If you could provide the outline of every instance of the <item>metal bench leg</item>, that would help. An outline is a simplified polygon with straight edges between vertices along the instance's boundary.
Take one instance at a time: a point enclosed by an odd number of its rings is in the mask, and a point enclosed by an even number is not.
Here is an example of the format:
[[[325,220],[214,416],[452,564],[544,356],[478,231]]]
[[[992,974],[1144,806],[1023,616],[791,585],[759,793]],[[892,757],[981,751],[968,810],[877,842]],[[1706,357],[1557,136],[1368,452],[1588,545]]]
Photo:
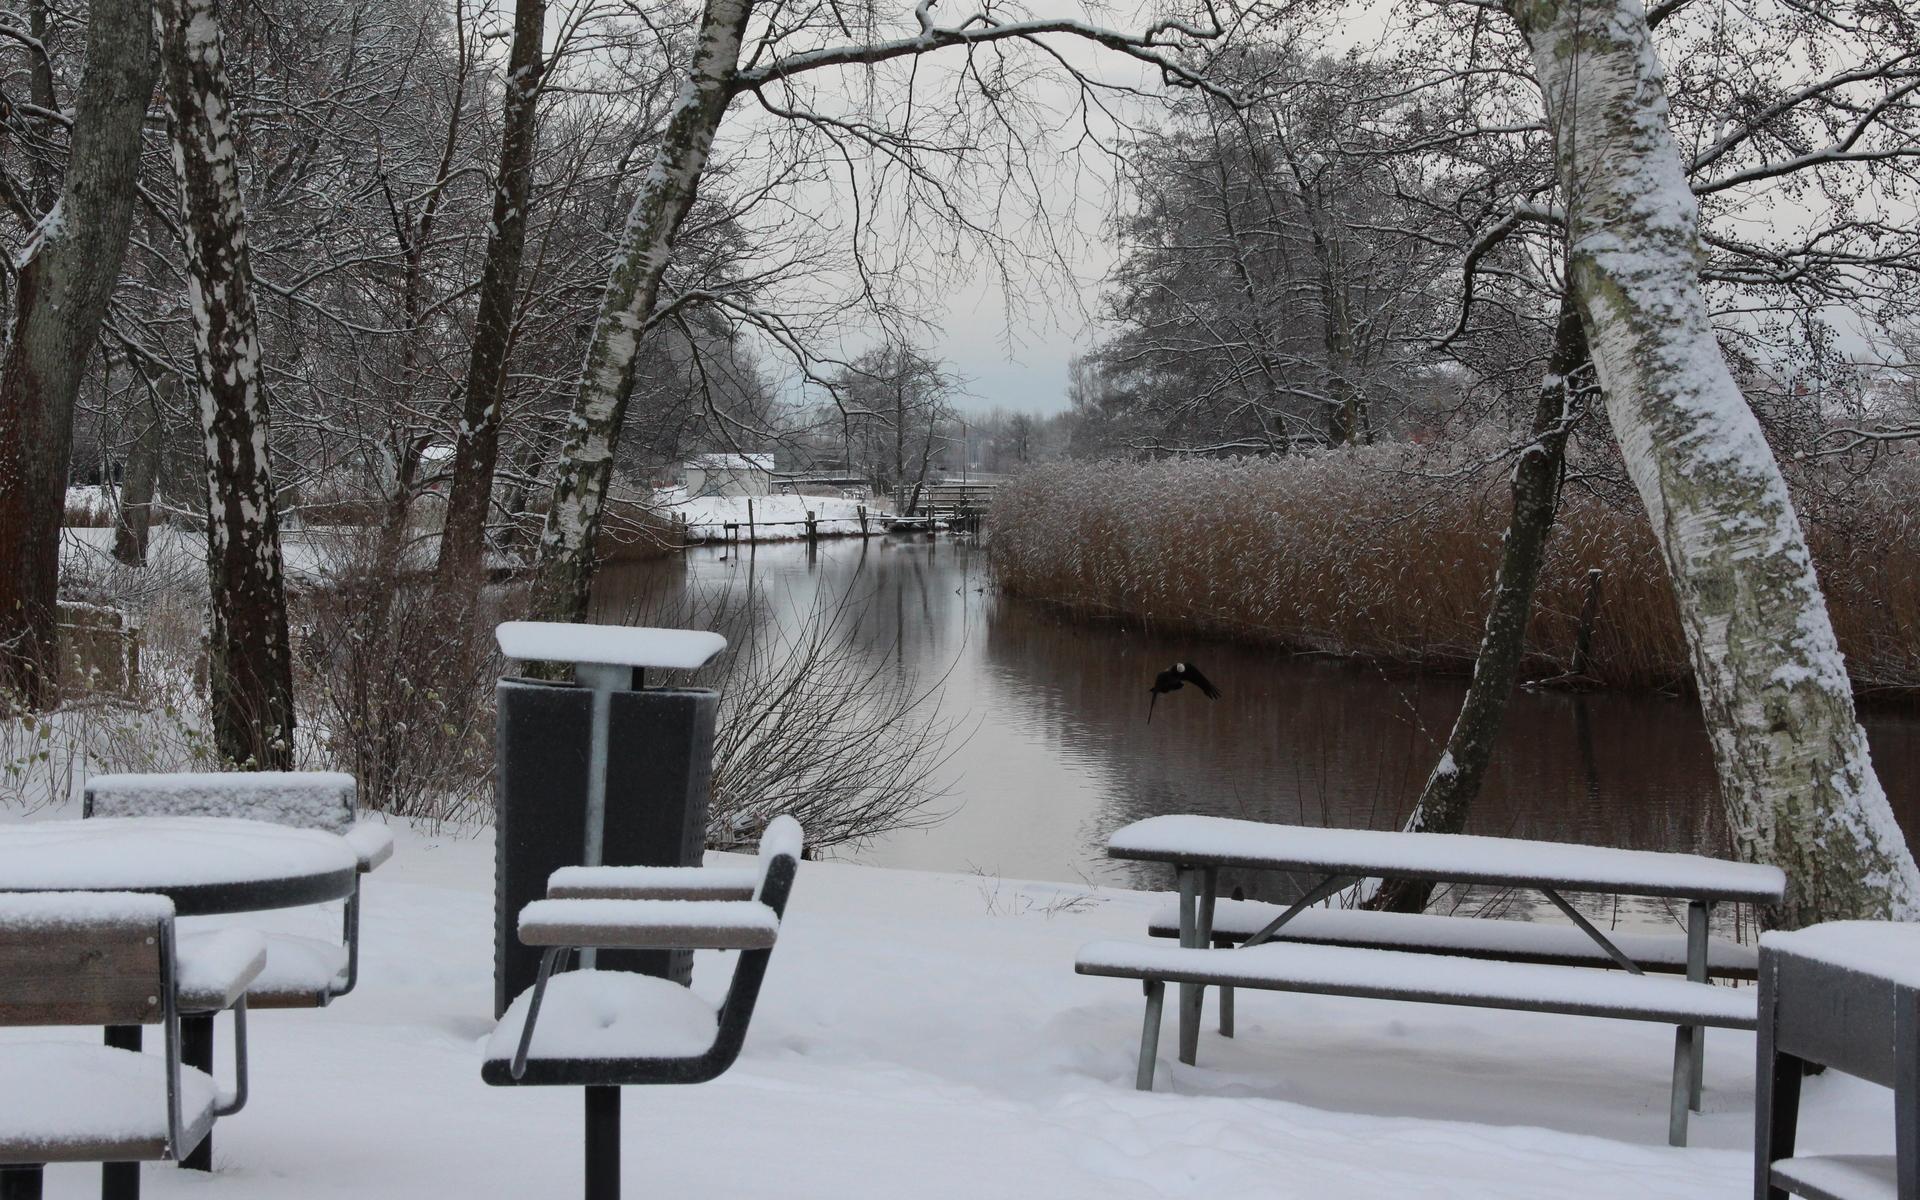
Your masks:
[[[1234,1037],[1235,1008],[1235,989],[1230,986],[1219,987],[1219,1031],[1222,1037],[1229,1038]]]
[[[1679,1026],[1676,1030],[1670,1106],[1669,1145],[1682,1148],[1686,1145],[1693,1062],[1697,1046],[1694,1026]]]
[[[101,1165],[101,1200],[139,1200],[140,1164],[136,1162],[109,1162]],[[104,1044],[113,1048],[138,1051],[142,1048],[142,1027],[137,1026],[112,1026],[105,1029]]]
[[[620,1200],[620,1089],[612,1086],[589,1086],[585,1089],[585,1200]]]
[[[196,1068],[212,1076],[214,1069],[214,1016],[210,1014],[183,1015],[180,1019],[181,1045],[181,1059],[183,1066]],[[205,1172],[212,1171],[212,1131],[210,1130],[194,1149],[179,1161],[180,1168]]]
[[[1688,979],[1701,984],[1707,983],[1708,951],[1708,934],[1710,906],[1704,902],[1694,901],[1689,904],[1687,936],[1688,940]],[[1693,1028],[1691,1066],[1689,1085],[1689,1105],[1693,1112],[1701,1111],[1706,1033],[1705,1027],[1697,1026]]]
[[[43,1168],[41,1164],[0,1164],[0,1200],[41,1200]]]
[[[1207,942],[1201,940],[1198,909],[1203,872],[1196,868],[1179,868],[1178,873],[1180,900],[1180,946],[1188,948],[1204,948]],[[1200,985],[1182,982],[1179,986],[1179,1060],[1193,1066],[1197,1061],[1197,1048],[1204,988]]]
[[[1136,1078],[1136,1090],[1151,1091],[1155,1072],[1158,1041],[1162,1023],[1165,993],[1165,983],[1159,980],[1147,980],[1145,1013]]]

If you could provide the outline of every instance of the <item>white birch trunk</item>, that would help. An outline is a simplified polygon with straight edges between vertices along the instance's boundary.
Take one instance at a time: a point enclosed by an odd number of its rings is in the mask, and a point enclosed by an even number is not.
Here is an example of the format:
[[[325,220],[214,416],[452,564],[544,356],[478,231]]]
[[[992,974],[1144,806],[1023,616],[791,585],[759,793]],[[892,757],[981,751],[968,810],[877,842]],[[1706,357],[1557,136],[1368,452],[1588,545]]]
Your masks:
[[[1874,771],[1821,591],[1784,479],[1721,354],[1698,283],[1697,209],[1668,125],[1664,77],[1639,0],[1508,0],[1508,8],[1526,35],[1547,108],[1569,217],[1570,277],[1612,423],[1667,560],[1686,633],[1737,851],[1744,859],[1779,864],[1790,879],[1788,898],[1774,919],[1786,928],[1841,917],[1910,919],[1920,914],[1920,877]]]
[[[284,580],[268,451],[268,409],[260,378],[260,347],[220,28],[214,0],[158,0],[154,18],[160,31],[175,166],[179,178],[189,289],[195,327],[200,419],[205,442],[208,493],[207,560],[211,595],[209,674],[216,744],[223,758],[262,770],[291,766],[294,722]]]
[[[730,101],[751,0],[707,0],[691,69],[629,214],[584,364],[541,544],[533,610],[539,620],[584,621],[594,564],[594,551],[619,434],[632,388],[641,337],[652,312],[681,226],[694,201],[716,131]]]

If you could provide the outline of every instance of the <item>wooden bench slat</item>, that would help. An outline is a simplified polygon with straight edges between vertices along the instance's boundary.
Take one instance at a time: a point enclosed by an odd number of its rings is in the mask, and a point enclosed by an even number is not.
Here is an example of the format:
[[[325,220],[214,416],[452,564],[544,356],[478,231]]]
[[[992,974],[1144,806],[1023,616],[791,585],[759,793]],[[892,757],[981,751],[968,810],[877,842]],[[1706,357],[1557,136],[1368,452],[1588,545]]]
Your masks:
[[[1076,964],[1077,973],[1101,976],[1620,1018],[1675,1024],[1751,1029],[1758,1024],[1755,991],[1576,967],[1489,961],[1440,955],[1276,942],[1232,950],[1196,949],[1159,944],[1106,941],[1083,946]]]
[[[760,878],[757,868],[691,867],[576,866],[560,868],[549,878],[548,899],[575,898],[681,900],[749,900],[756,894]]]
[[[1796,1157],[1775,1161],[1771,1167],[1774,1184],[1808,1200],[1898,1200],[1897,1161],[1894,1156],[1848,1155]]]
[[[1614,967],[1614,963],[1587,934],[1569,924],[1315,907],[1301,912],[1275,935],[1275,940],[1574,966]],[[1607,932],[1610,940],[1645,970],[1684,974],[1687,967],[1686,934]],[[1214,936],[1239,942],[1259,931],[1285,911],[1287,906],[1258,901],[1217,900],[1213,920]],[[1730,978],[1754,979],[1758,968],[1758,948],[1718,938],[1709,940],[1709,974]],[[1179,936],[1178,900],[1173,898],[1152,913],[1148,932],[1155,937]]]
[[[1201,866],[1247,867],[1369,877],[1388,876],[1518,887],[1550,887],[1558,890],[1772,904],[1784,897],[1785,876],[1778,868],[1709,858],[1704,856],[1483,836],[1295,826],[1199,815],[1164,815],[1133,822],[1114,833],[1109,842],[1110,857]]]
[[[521,911],[518,930],[521,943],[532,946],[654,948],[765,949],[775,944],[780,920],[771,908],[757,901],[577,899],[548,899],[532,902]]]

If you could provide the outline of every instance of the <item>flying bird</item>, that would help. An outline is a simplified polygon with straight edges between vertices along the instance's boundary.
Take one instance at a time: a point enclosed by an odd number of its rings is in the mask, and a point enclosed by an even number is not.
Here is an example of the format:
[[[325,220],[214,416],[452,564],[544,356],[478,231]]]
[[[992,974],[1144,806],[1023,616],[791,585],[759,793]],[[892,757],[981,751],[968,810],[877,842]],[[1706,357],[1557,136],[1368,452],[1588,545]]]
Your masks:
[[[1173,667],[1158,674],[1150,688],[1149,723],[1159,695],[1179,690],[1186,684],[1191,683],[1211,700],[1217,700],[1221,694],[1220,690],[1214,685],[1191,663],[1176,663]]]

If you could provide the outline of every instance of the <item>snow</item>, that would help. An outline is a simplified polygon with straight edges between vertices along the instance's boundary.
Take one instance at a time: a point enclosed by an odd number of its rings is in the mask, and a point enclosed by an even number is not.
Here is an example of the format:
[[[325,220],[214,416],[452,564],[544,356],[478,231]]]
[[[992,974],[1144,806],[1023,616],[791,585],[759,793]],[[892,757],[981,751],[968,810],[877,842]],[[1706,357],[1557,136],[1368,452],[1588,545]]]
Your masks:
[[[723,540],[725,524],[737,524],[742,541],[749,537],[748,503],[752,503],[753,539],[761,542],[804,538],[807,512],[814,512],[819,536],[840,536],[861,534],[860,510],[865,504],[844,498],[803,495],[770,495],[749,497],[709,496],[687,497],[683,487],[661,493],[666,512],[686,522],[688,540]],[[882,516],[869,507],[868,532],[879,531]]]
[[[164,1061],[157,1055],[144,1055],[97,1045],[41,1042],[0,1047],[0,1063],[4,1063],[6,1086],[0,1088],[0,1142],[42,1149],[50,1159],[62,1157],[63,1148],[103,1141],[121,1145],[143,1142],[164,1143],[167,1136],[167,1094]],[[214,1081],[204,1073],[187,1067],[181,1071],[182,1122],[189,1127],[211,1108],[215,1096]],[[98,1167],[88,1167],[94,1178],[97,1190]],[[61,1195],[57,1182],[48,1194]]]
[[[1775,1177],[1801,1185],[1798,1194],[1818,1193],[1864,1200],[1898,1200],[1897,1160],[1892,1156],[1847,1155],[1835,1156],[1796,1157],[1778,1161],[1773,1166]]]
[[[1604,960],[1604,950],[1572,924],[1314,907],[1299,913],[1274,936],[1283,941],[1330,940],[1416,950]],[[1615,946],[1640,965],[1684,966],[1688,960],[1685,934],[1605,931]],[[1216,901],[1213,924],[1214,932],[1250,936],[1287,911],[1283,905],[1224,899]],[[1756,948],[1715,938],[1709,942],[1709,961],[1715,968],[1753,973],[1757,968]],[[1178,902],[1171,902],[1155,911],[1151,922],[1155,929],[1178,929]]]
[[[352,775],[339,772],[234,772],[124,774],[91,775],[86,782],[94,817],[191,816],[245,819],[345,835],[353,825],[358,788]]]
[[[224,1010],[257,979],[268,963],[268,947],[265,938],[255,930],[225,928],[190,933],[179,938],[176,950],[176,979],[185,1010]]]
[[[1485,960],[1434,954],[1278,942],[1233,949],[1187,949],[1165,943],[1104,940],[1083,946],[1077,960],[1081,973],[1138,978],[1210,980],[1256,987],[1270,985],[1301,991],[1396,998],[1410,994],[1438,1003],[1533,1008],[1601,1016],[1639,1011],[1660,1019],[1686,1018],[1702,1023],[1741,1027],[1755,1024],[1757,1005],[1754,989],[1720,987],[1667,977],[1636,976],[1620,971]]]
[[[360,870],[364,872],[373,870],[389,859],[393,854],[395,842],[391,830],[381,822],[369,819],[360,819],[342,835],[358,857]]]
[[[103,888],[153,889],[163,887],[250,882],[355,870],[357,858],[340,837],[316,831],[210,817],[99,818],[0,825],[0,879],[7,887],[31,890]]]
[[[1076,948],[1095,938],[1139,939],[1165,894],[872,868],[831,861],[804,863],[740,1061],[708,1085],[625,1089],[623,1145],[636,1194],[938,1200],[1045,1195],[1051,1200],[1161,1200],[1175,1196],[1232,1195],[1274,1200],[1510,1200],[1729,1199],[1752,1196],[1753,1035],[1709,1032],[1704,1112],[1692,1118],[1688,1150],[1664,1145],[1673,1030],[1657,1024],[1266,992],[1240,994],[1236,1040],[1203,1032],[1199,1067],[1162,1057],[1160,1091],[1133,1091],[1142,1004],[1139,988],[1073,974]],[[360,986],[325,1009],[255,1012],[249,1021],[252,1094],[246,1110],[218,1124],[212,1175],[152,1166],[142,1173],[148,1200],[329,1200],[445,1196],[573,1196],[579,1189],[580,1092],[570,1088],[487,1088],[479,1078],[492,1015],[493,837],[451,830],[431,835],[396,824],[401,853],[365,879]],[[1804,1083],[1801,1153],[1884,1153],[1891,1147],[1891,1093],[1831,1071]],[[337,906],[259,915],[260,925],[338,937]],[[52,1166],[48,1200],[97,1197],[98,1167]],[[732,955],[697,953],[693,994],[715,1004],[732,973]],[[41,1030],[0,1030],[0,1074],[11,1071],[13,1042],[50,1037]],[[708,854],[714,867],[753,868],[750,856]]]
[[[1113,834],[1108,845],[1113,857],[1154,861],[1259,865],[1367,875],[1398,875],[1447,881],[1521,885],[1536,881],[1566,890],[1776,902],[1785,889],[1785,878],[1779,868],[1712,859],[1701,856],[1483,836],[1291,826],[1216,817],[1175,815],[1151,817],[1125,826]]]
[[[582,867],[562,867],[549,878],[549,896],[585,898],[615,894],[634,899],[695,899],[728,896],[751,896],[758,886],[759,873],[751,869],[696,867]]]
[[[174,916],[174,905],[165,897],[122,892],[46,892],[37,894],[17,893],[0,893],[0,930],[79,928],[94,925],[166,921]],[[11,879],[8,875],[0,874],[0,879]]]
[[[497,626],[496,635],[501,650],[507,657],[524,661],[546,661],[684,670],[698,669],[727,647],[724,636],[706,631],[510,620]]]
[[[553,976],[543,998],[528,1059],[695,1057],[707,1051],[717,1032],[717,1008],[691,990],[667,980],[613,971],[576,971]],[[530,989],[514,1001],[486,1045],[485,1058],[510,1061],[515,1056],[532,994]]]
[[[1840,921],[1820,924],[1789,932],[1773,932],[1761,935],[1762,948],[1786,952],[1851,971],[1893,981],[1903,987],[1920,989],[1920,924],[1873,921]]]
[[[530,945],[749,948],[770,946],[779,932],[779,920],[770,907],[757,901],[586,899],[542,899],[528,904],[517,918],[521,940]]]

